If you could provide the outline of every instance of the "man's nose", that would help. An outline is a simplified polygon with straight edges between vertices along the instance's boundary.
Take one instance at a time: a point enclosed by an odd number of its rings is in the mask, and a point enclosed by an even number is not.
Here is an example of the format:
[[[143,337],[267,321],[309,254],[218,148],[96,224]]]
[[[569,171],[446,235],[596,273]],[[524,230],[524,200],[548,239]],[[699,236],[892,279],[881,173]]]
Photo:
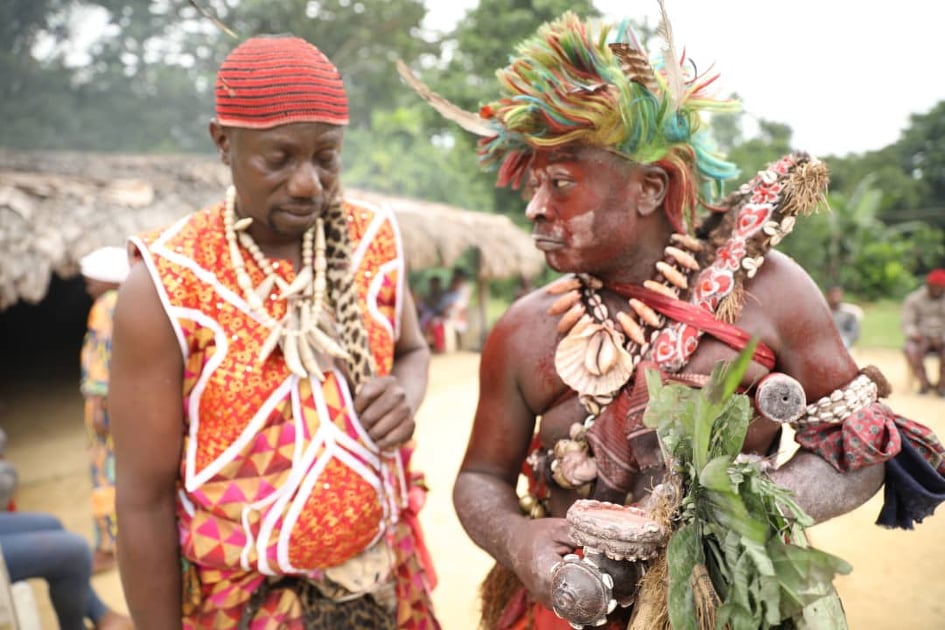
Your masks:
[[[296,167],[293,172],[288,185],[290,195],[295,198],[315,198],[321,194],[323,187],[319,175],[319,171],[316,166],[308,162],[303,162]]]
[[[526,216],[529,220],[534,221],[541,219],[547,219],[549,215],[548,205],[550,198],[545,185],[539,185],[526,206]]]

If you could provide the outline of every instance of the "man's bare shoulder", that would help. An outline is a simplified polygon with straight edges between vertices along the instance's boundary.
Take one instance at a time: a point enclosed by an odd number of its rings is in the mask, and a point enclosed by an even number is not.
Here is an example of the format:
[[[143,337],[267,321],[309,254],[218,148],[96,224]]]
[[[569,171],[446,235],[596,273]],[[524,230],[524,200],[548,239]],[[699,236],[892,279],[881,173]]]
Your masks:
[[[747,293],[743,317],[752,321],[752,326],[761,332],[760,337],[774,350],[782,369],[798,378],[814,370],[812,364],[818,363],[817,369],[830,367],[844,378],[853,365],[835,328],[832,315],[821,290],[808,273],[790,257],[778,252],[770,252],[762,269],[752,281],[746,285]]]
[[[178,352],[178,345],[167,315],[163,307],[152,277],[149,273],[144,262],[138,260],[132,266],[128,276],[119,289],[115,313],[115,324],[128,338],[135,339],[134,348],[151,350],[165,345],[171,351]]]
[[[500,317],[490,331],[486,346],[492,346],[503,353],[527,357],[533,357],[549,353],[553,354],[558,338],[557,325],[558,317],[549,314],[548,310],[558,297],[547,293],[545,287],[541,287],[515,300]]]
[[[547,285],[533,290],[512,302],[500,318],[496,325],[515,327],[526,326],[538,326],[555,329],[558,317],[549,315],[548,311],[559,296],[547,293]]]
[[[826,308],[826,302],[820,289],[805,269],[789,256],[776,251],[771,251],[766,255],[764,264],[758,274],[745,287],[761,308],[775,314],[784,312],[803,315],[797,311],[805,310],[814,305]]]

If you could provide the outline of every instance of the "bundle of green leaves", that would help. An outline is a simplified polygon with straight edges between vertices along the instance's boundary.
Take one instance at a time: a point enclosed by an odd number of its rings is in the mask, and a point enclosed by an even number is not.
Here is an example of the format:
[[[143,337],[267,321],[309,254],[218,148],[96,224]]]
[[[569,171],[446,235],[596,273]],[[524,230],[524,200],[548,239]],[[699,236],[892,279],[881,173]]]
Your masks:
[[[764,473],[760,458],[739,457],[752,414],[749,398],[736,392],[754,351],[754,342],[734,362],[718,364],[707,386],[700,390],[677,384],[663,384],[657,372],[646,373],[650,400],[644,419],[646,425],[656,429],[674,474],[678,475],[684,492],[674,516],[674,531],[668,544],[667,559],[670,584],[668,596],[669,618],[674,630],[801,628],[846,628],[845,618],[833,585],[834,575],[847,573],[852,569],[844,560],[808,546],[804,530],[814,522],[793,499],[793,492],[776,484]],[[714,593],[702,593],[699,576],[708,574]]]

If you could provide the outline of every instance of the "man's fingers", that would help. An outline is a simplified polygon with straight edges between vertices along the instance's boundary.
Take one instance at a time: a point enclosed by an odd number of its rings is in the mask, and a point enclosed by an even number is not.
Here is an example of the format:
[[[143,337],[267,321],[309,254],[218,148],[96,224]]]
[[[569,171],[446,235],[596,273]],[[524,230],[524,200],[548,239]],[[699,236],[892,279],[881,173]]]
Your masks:
[[[415,428],[415,424],[413,420],[408,417],[405,421],[394,423],[389,430],[384,430],[388,427],[386,420],[378,423],[376,432],[378,435],[369,434],[381,450],[387,450],[401,445],[409,440],[412,436]]]
[[[372,379],[359,385],[356,391],[354,399],[354,407],[356,412],[360,415],[367,409],[377,397],[383,394],[386,388],[383,383],[383,379]]]

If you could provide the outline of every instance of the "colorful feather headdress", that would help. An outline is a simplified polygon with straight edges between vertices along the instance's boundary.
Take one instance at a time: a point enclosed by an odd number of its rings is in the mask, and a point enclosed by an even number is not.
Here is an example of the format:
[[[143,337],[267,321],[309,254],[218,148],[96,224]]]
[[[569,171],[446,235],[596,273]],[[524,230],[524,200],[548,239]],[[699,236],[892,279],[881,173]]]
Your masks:
[[[575,142],[610,149],[637,163],[658,165],[670,172],[672,184],[666,210],[677,231],[692,225],[698,204],[708,205],[720,195],[722,182],[737,175],[736,167],[712,151],[700,113],[738,110],[737,102],[714,99],[706,93],[718,74],[687,72],[672,43],[672,33],[664,9],[661,33],[665,43],[661,59],[652,63],[626,20],[618,26],[585,23],[571,11],[539,28],[536,34],[519,45],[510,64],[497,72],[503,95],[480,109],[478,116],[458,109],[424,87],[401,66],[401,74],[437,111],[484,138],[480,142],[480,163],[488,169],[498,169],[498,185],[518,187],[536,150],[548,150]]]

